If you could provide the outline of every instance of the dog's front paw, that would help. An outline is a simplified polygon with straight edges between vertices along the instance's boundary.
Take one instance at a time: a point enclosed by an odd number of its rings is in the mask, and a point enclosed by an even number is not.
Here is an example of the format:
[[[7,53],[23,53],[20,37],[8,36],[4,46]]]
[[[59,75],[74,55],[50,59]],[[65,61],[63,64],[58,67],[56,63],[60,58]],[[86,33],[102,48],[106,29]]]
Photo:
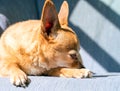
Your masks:
[[[88,69],[79,69],[78,73],[79,74],[74,77],[78,78],[88,78],[92,77],[93,73]]]
[[[61,70],[62,72],[63,73],[59,75],[62,77],[75,78],[88,78],[92,77],[92,72],[90,70],[86,69],[65,69],[67,68]]]
[[[21,71],[15,72],[14,73],[10,75],[10,80],[12,84],[18,87],[25,87],[23,88],[27,87],[30,82],[30,80],[24,72],[20,70]]]

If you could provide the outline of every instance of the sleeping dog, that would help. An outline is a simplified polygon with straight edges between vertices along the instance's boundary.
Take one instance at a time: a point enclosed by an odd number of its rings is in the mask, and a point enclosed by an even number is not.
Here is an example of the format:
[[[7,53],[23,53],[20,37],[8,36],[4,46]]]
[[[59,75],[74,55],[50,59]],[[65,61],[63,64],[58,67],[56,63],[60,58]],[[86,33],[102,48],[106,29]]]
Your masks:
[[[41,74],[52,76],[65,77],[69,78],[73,77],[74,78],[78,78],[91,77],[92,73],[87,69],[83,65],[81,57],[79,53],[80,48],[80,44],[76,34],[75,33],[73,29],[68,26],[68,21],[69,7],[67,1],[64,1],[62,5],[61,6],[60,11],[58,14],[55,7],[52,1],[50,0],[46,0],[43,9],[41,17],[41,20],[31,20],[20,22],[10,26],[6,30],[2,35],[0,41],[0,76],[5,77],[10,77],[10,82],[16,86],[19,86],[26,87],[27,85],[30,81],[28,77],[28,75],[43,75]]]

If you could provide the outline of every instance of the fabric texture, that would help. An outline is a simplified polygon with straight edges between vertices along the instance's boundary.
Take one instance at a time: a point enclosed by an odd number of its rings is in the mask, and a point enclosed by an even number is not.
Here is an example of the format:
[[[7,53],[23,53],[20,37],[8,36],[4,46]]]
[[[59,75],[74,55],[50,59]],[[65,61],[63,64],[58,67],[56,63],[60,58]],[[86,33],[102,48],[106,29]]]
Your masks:
[[[119,87],[120,81],[120,76],[114,76],[110,75],[112,76],[106,75],[105,74],[101,77],[97,76],[90,79],[80,79],[68,78],[70,79],[66,78],[50,77],[45,77],[41,76],[37,77],[37,76],[30,77],[31,81],[30,85],[28,87],[24,88],[16,87],[11,84],[10,85],[9,79],[6,79],[0,78],[0,91],[119,91],[120,89],[120,85]]]

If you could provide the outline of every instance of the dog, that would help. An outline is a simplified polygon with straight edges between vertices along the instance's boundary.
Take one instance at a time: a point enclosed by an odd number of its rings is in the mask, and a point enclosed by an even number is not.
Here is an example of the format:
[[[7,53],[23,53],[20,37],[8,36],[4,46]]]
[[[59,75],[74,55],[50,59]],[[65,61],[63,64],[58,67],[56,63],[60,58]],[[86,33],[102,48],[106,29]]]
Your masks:
[[[61,12],[57,13],[54,3],[50,0],[46,0],[43,7],[41,18],[41,20],[30,20],[16,23],[7,28],[5,32],[2,35],[0,39],[0,76],[3,77],[9,77],[12,84],[16,86],[25,87],[30,83],[30,78],[29,80],[28,75],[44,75],[61,77],[74,78],[80,78],[91,77],[92,75],[91,71],[85,68],[82,61],[81,57],[79,53],[80,47],[80,43],[74,31],[68,25],[68,21],[69,7],[67,1],[63,1],[63,3],[61,6],[60,11]]]

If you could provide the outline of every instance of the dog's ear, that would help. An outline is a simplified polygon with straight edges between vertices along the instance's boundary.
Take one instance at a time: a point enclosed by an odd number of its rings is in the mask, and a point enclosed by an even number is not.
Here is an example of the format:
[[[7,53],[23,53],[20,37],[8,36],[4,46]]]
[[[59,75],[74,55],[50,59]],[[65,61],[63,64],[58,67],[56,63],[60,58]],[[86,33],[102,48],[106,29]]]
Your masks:
[[[43,33],[44,33],[48,36],[52,33],[53,33],[58,30],[56,28],[60,27],[59,20],[58,19],[58,15],[55,7],[52,1],[50,0],[46,0],[44,5],[41,18],[43,29],[42,28]]]
[[[67,1],[64,1],[63,4],[62,4],[58,15],[59,19],[61,25],[68,25],[68,20],[69,8]]]

